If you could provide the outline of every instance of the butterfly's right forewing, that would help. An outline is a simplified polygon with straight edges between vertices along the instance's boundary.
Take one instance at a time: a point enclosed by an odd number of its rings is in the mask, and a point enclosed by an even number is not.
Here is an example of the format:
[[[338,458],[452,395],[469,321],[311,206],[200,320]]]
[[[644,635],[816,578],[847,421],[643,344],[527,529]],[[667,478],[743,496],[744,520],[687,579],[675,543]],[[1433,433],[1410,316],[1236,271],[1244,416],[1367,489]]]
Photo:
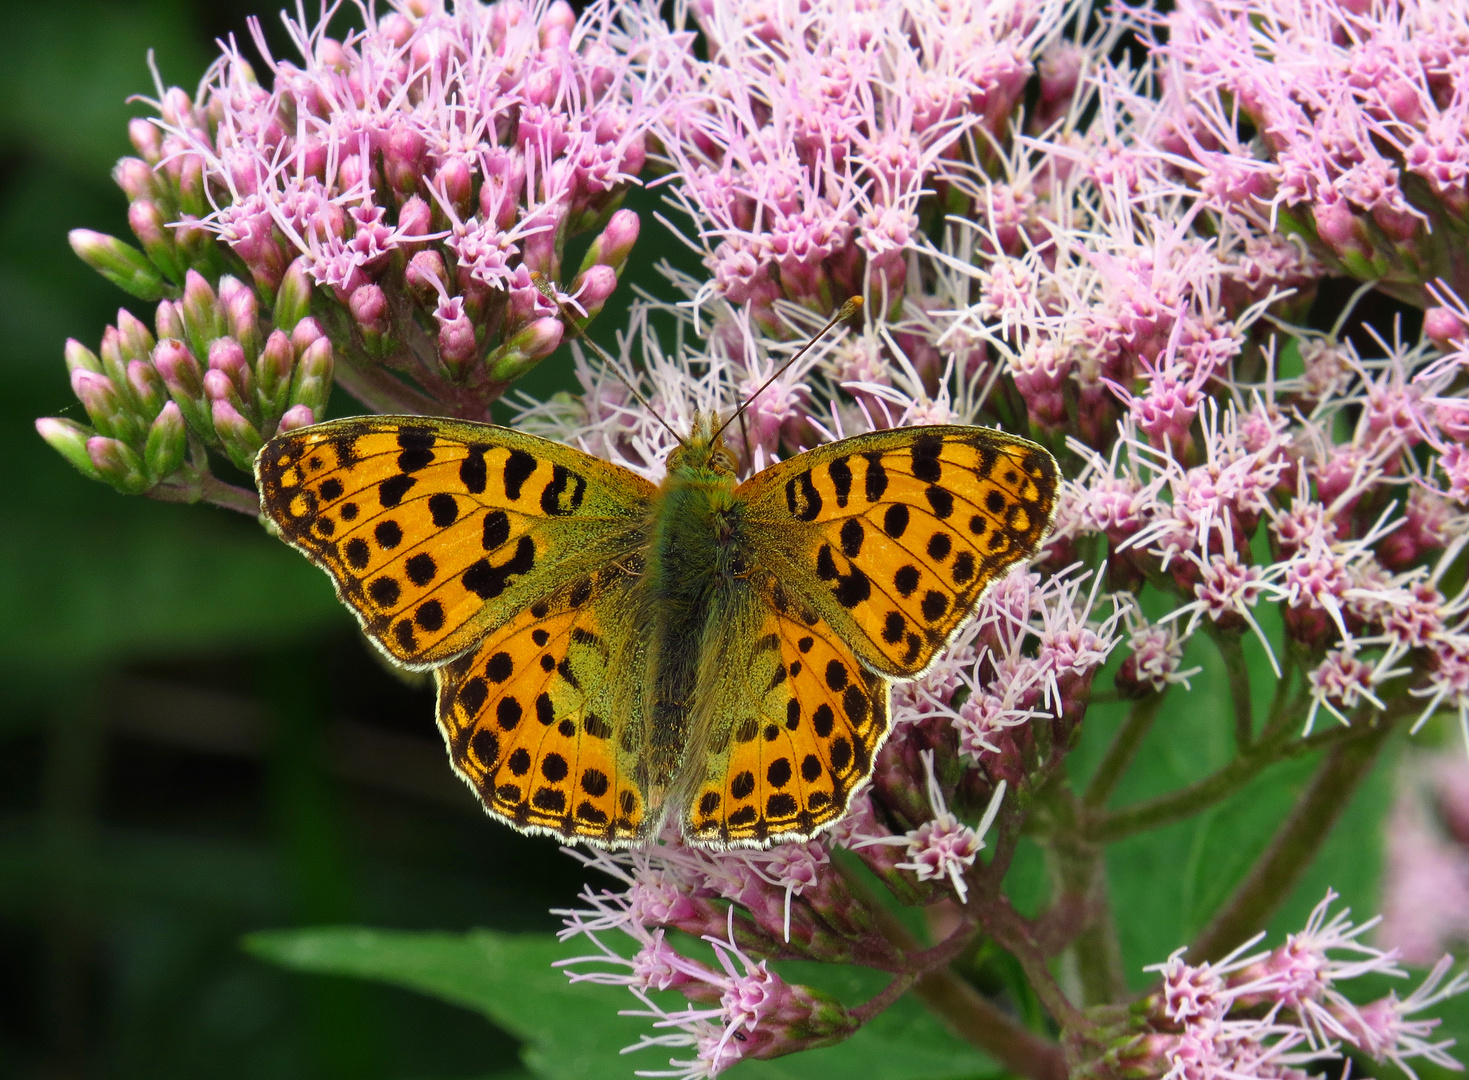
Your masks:
[[[419,668],[438,665],[465,651],[488,632],[572,580],[609,564],[639,546],[652,486],[629,471],[566,446],[504,428],[426,417],[360,417],[321,424],[276,436],[261,452],[255,465],[263,509],[288,541],[326,570],[367,634],[397,662]]]

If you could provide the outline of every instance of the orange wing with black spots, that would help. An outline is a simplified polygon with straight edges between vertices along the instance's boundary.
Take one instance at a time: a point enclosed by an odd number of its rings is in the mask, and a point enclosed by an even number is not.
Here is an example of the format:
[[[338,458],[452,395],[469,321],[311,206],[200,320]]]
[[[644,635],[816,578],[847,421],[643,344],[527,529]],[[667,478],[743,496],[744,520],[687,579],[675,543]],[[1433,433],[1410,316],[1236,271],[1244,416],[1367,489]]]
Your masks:
[[[646,667],[648,621],[637,617],[634,585],[641,568],[635,556],[622,565],[571,582],[546,599],[523,610],[475,649],[438,670],[439,722],[455,768],[480,797],[489,812],[523,831],[542,831],[599,844],[623,846],[643,838],[660,819],[658,808],[648,806],[642,685],[633,675]]]
[[[919,676],[972,613],[987,587],[1017,564],[1033,557],[1051,528],[1060,476],[1054,458],[1036,443],[983,427],[932,426],[870,433],[823,446],[780,463],[746,481],[735,492],[748,503],[746,518],[754,564],[770,568],[791,593],[810,606],[868,667],[897,679]]]
[[[616,562],[640,546],[652,485],[631,472],[558,443],[490,425],[423,417],[362,417],[330,422],[276,436],[257,456],[256,475],[264,512],[287,541],[325,569],[369,636],[396,662],[419,669],[440,664],[472,647],[484,635],[566,583]]]
[[[720,846],[763,846],[774,840],[804,840],[844,815],[852,795],[871,772],[873,760],[888,732],[889,686],[887,679],[866,669],[818,615],[771,581],[763,591],[773,600],[768,605],[755,590],[745,589],[721,623],[718,676],[705,701],[697,702],[691,731],[703,735],[692,740],[678,786],[684,834],[692,841]]]

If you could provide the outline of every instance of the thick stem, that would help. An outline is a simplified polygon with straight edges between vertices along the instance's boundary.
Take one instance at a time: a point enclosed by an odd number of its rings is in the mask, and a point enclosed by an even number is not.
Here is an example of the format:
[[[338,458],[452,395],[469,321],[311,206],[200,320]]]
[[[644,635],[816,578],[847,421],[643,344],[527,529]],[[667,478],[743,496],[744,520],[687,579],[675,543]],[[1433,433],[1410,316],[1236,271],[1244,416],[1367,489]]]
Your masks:
[[[1349,802],[1354,791],[1369,772],[1394,725],[1384,719],[1334,746],[1323,758],[1308,787],[1253,868],[1189,950],[1190,963],[1218,960],[1259,930],[1294,888]]]
[[[431,398],[415,390],[383,368],[374,365],[360,366],[350,358],[341,356],[335,370],[335,381],[362,404],[380,414],[408,413],[418,415],[438,415],[444,410]]]
[[[913,988],[914,996],[961,1038],[992,1056],[1008,1071],[1031,1080],[1066,1080],[1068,1072],[1063,1050],[1059,1045],[1033,1033],[990,1002],[970,984],[947,967],[921,978]]]
[[[901,976],[872,1002],[858,1008],[872,1015],[895,999],[897,987],[907,985],[902,980],[917,976],[911,992],[961,1039],[1000,1061],[1011,1072],[1031,1080],[1065,1080],[1067,1073],[1063,1050],[1058,1044],[1035,1034],[988,1001],[976,989],[947,967],[947,959],[935,970]],[[924,952],[903,923],[885,906],[870,894],[865,885],[838,862],[836,866],[854,895],[862,902],[884,937],[905,956],[936,959],[946,951],[943,945]]]
[[[1166,693],[1152,694],[1136,702],[1123,725],[1117,733],[1102,762],[1097,769],[1083,796],[1083,804],[1088,807],[1100,807],[1104,805],[1127,770],[1153,724]]]
[[[1234,711],[1234,728],[1236,747],[1240,753],[1246,752],[1252,745],[1254,738],[1254,728],[1249,671],[1243,654],[1241,634],[1236,633],[1217,633],[1212,636],[1224,662]]]
[[[206,472],[192,480],[182,483],[164,481],[147,492],[148,497],[159,501],[189,503],[204,501],[220,507],[242,513],[254,518],[261,514],[259,497],[255,491],[227,483]]]
[[[1173,793],[1094,818],[1083,826],[1086,838],[1098,844],[1108,844],[1132,835],[1181,820],[1231,796],[1241,789],[1265,768],[1285,758],[1298,756],[1302,753],[1343,742],[1357,734],[1353,728],[1339,728],[1286,744],[1261,742],[1250,752],[1235,758],[1213,774]]]

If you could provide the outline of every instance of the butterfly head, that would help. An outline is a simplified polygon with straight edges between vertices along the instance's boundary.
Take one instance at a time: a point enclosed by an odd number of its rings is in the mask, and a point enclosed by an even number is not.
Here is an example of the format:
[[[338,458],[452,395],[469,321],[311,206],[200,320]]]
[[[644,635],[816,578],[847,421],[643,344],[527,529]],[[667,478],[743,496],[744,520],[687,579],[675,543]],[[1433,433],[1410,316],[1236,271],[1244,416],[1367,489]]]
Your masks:
[[[714,413],[696,415],[690,434],[668,455],[667,472],[671,475],[677,472],[708,473],[723,476],[735,476],[738,469],[738,458],[724,443],[720,433],[719,416]]]

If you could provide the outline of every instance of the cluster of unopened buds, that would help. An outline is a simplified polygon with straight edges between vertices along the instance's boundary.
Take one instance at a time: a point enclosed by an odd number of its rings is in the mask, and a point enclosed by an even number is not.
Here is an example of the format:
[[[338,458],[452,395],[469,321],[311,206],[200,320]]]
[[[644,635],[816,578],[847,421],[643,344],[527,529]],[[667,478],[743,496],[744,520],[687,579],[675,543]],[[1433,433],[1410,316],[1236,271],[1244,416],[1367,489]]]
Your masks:
[[[656,176],[708,279],[667,271],[667,296],[634,303],[618,357],[568,359],[582,391],[515,403],[514,423],[659,478],[676,429],[751,397],[737,450],[748,471],[830,439],[895,425],[975,422],[1044,442],[1067,475],[1051,537],[1036,562],[994,585],[972,622],[919,680],[894,687],[891,733],[848,816],[812,841],[724,853],[691,847],[672,834],[630,853],[573,853],[618,886],[588,888],[565,933],[594,943],[572,976],[629,986],[658,1030],[646,1044],[684,1049],[669,1075],[712,1076],[736,1062],[838,1042],[910,990],[1013,1073],[1029,1077],[1295,1077],[1348,1050],[1378,1061],[1454,1064],[1422,1012],[1467,986],[1441,961],[1410,996],[1354,1005],[1336,986],[1362,973],[1404,974],[1327,903],[1280,950],[1246,955],[1390,737],[1449,714],[1469,729],[1469,281],[1462,260],[1469,168],[1462,166],[1469,8],[1463,1],[1216,3],[1097,12],[1068,2],[745,4],[698,0],[666,20],[653,5],[606,2],[577,19],[567,5],[406,0],[341,40],[293,21],[301,64],[268,59],[268,90],[231,46],[195,98],[166,89],[117,172],[140,248],[88,232],[73,235],[79,254],[134,296],[158,303],[154,330],[124,311],[96,353],[71,342],[66,359],[92,426],[42,419],[41,433],[83,472],[127,491],[255,509],[254,493],[211,474],[211,453],[242,469],[273,432],[321,419],[333,380],[370,410],[481,418],[512,382],[583,330],[616,289],[641,224],[618,200],[628,183]],[[1100,850],[1220,804],[1272,765],[1318,751],[1322,764],[1278,834],[1188,951],[1157,967],[1154,987],[1129,1006]],[[1110,802],[1166,702],[1212,663],[1233,717],[1234,759],[1185,789],[1116,809]],[[950,964],[982,939],[1012,955],[1050,1019],[1037,1031],[976,991]],[[862,965],[891,975],[887,990],[853,1006],[782,978],[772,964],[795,959]],[[1001,889],[1024,833],[1047,851],[1055,881],[1047,904],[1025,918]],[[1084,784],[1065,765],[1098,704],[1126,706],[1126,717]],[[1422,316],[1422,333],[1360,326],[1354,305],[1375,287]],[[865,298],[865,324],[828,336],[766,386],[797,345],[853,295]],[[1337,274],[1361,287],[1329,331],[1305,329],[1321,281]],[[920,942],[890,908],[924,908],[932,936]],[[1109,60],[1125,33],[1148,48],[1132,68]],[[1250,672],[1274,674],[1271,704],[1258,716]],[[1411,959],[1430,964],[1453,937],[1429,937]],[[580,264],[562,263],[576,234],[591,238]],[[671,1012],[652,995],[672,989],[689,1003]],[[1053,964],[1063,953],[1077,978],[1063,986]]]

